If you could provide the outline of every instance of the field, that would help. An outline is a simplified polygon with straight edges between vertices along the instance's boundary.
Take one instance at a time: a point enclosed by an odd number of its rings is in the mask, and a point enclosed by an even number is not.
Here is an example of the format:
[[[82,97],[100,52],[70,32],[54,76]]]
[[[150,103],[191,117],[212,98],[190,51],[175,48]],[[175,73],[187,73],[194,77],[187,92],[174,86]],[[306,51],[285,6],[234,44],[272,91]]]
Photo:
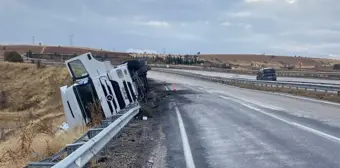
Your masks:
[[[228,63],[233,65],[237,65],[237,67],[247,69],[255,69],[261,67],[273,67],[278,69],[282,69],[286,68],[290,66],[295,66],[295,68],[300,68],[299,62],[303,63],[302,64],[301,68],[307,70],[311,70],[328,71],[332,70],[333,64],[340,63],[340,60],[322,58],[318,58],[294,56],[286,56],[264,55],[255,55],[248,54],[250,55],[232,54],[221,54],[217,55],[207,54],[201,54],[200,58],[211,62],[224,63]]]
[[[38,160],[58,151],[66,144],[71,142],[81,134],[85,130],[81,129],[68,134],[72,135],[64,135],[56,136],[55,134],[58,130],[58,126],[65,121],[64,116],[59,87],[71,83],[69,75],[66,69],[61,67],[49,67],[37,68],[36,64],[14,63],[0,62],[0,152],[0,167],[22,167],[26,164],[28,160]]]
[[[287,56],[267,55],[245,54],[201,54],[198,58],[205,61],[205,66],[209,66],[213,64],[230,64],[233,68],[245,70],[256,69],[263,67],[273,67],[277,69],[300,69],[300,62],[301,64],[301,69],[311,71],[332,71],[332,65],[340,63],[340,59],[336,60],[336,59],[319,58],[300,56]],[[167,55],[161,54],[136,54],[120,52],[114,52],[100,49],[96,49],[81,47],[59,46],[48,46],[26,45],[0,45],[0,61],[2,58],[2,56],[5,51],[16,51],[21,54],[25,54],[29,50],[36,54],[51,54],[56,53],[69,55],[72,54],[82,54],[90,51],[94,55],[98,55],[102,56],[107,55],[109,60],[114,64],[120,63],[129,59],[133,56],[144,57],[142,56],[151,57],[155,57],[156,55],[163,58]],[[48,60],[55,61],[60,61],[60,57],[56,58],[48,58]]]

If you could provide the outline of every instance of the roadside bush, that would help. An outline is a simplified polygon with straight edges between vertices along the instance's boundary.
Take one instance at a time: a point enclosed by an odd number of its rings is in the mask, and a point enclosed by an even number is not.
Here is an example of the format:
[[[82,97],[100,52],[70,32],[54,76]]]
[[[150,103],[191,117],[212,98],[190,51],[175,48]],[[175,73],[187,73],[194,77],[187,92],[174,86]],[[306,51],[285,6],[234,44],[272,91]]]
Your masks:
[[[13,62],[23,62],[23,59],[19,53],[15,51],[11,51],[9,52],[5,52],[4,55],[4,61]]]
[[[333,67],[334,70],[340,70],[340,64],[334,64]]]

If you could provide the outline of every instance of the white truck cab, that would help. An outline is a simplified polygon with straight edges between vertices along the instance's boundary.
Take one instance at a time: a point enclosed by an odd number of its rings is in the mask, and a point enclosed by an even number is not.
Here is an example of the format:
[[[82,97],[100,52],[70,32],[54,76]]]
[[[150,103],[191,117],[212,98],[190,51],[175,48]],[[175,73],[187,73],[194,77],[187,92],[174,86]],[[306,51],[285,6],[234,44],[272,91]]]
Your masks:
[[[137,103],[137,96],[136,88],[127,67],[127,63],[114,67],[109,61],[103,62],[96,60],[90,53],[86,53],[65,61],[66,66],[74,82],[74,84],[70,86],[64,86],[60,88],[61,92],[65,115],[67,124],[71,127],[88,124],[91,120],[92,114],[89,106],[92,104],[99,103],[103,119],[111,117],[116,114],[122,109],[133,103]]]

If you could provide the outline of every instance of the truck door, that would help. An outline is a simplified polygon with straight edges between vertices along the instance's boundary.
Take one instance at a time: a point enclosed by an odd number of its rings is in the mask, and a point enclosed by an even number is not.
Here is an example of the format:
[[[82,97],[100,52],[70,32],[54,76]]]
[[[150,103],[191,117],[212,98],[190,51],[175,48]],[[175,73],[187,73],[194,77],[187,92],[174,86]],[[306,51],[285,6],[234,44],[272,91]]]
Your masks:
[[[105,115],[101,107],[101,105],[99,101],[98,96],[93,83],[91,79],[89,78],[88,77],[85,81],[79,84],[74,86],[73,89],[77,99],[79,105],[80,105],[83,116],[92,120],[93,113],[99,113],[104,119],[105,117]],[[95,108],[95,106],[100,106],[99,108]],[[101,110],[99,111],[92,111],[94,110]]]

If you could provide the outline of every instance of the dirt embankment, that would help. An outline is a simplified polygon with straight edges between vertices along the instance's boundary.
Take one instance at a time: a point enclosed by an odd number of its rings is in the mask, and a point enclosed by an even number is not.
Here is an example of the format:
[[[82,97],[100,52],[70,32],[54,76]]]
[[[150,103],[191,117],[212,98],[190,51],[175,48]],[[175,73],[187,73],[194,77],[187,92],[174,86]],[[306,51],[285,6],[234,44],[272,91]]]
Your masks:
[[[3,99],[0,111],[0,119],[1,123],[0,128],[5,124],[8,126],[8,122],[18,121],[30,117],[30,119],[36,119],[44,117],[48,117],[56,116],[63,113],[60,94],[59,87],[71,83],[71,81],[67,71],[65,68],[55,67],[38,68],[33,64],[27,64],[0,62],[0,92],[2,92],[2,99]]]
[[[66,144],[71,142],[75,138],[84,131],[81,130],[73,135],[64,135],[56,137],[55,132],[60,124],[65,121],[64,116],[59,87],[71,83],[71,80],[66,69],[61,67],[48,67],[38,68],[35,64],[14,63],[0,62],[0,151],[0,167],[23,167],[29,161],[37,161],[56,152]]]

